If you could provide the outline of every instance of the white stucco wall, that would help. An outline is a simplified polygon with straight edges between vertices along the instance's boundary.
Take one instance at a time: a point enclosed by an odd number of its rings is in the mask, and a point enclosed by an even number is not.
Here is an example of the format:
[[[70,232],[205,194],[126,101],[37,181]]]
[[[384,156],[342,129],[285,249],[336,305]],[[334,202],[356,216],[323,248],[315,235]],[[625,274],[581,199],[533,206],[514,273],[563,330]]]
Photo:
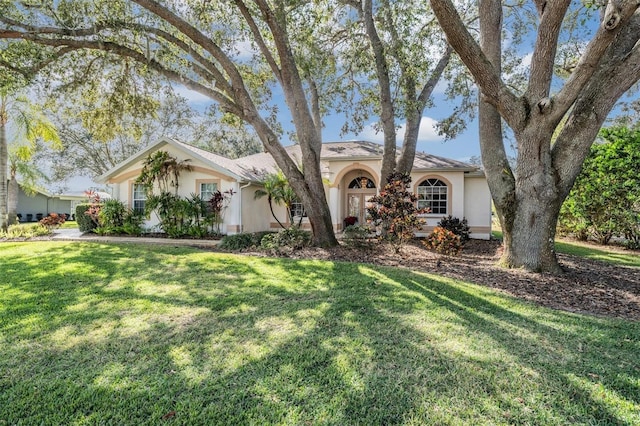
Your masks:
[[[486,179],[482,176],[468,176],[465,180],[465,209],[464,216],[467,220],[472,232],[470,236],[476,239],[489,239],[491,235],[491,196]]]
[[[224,233],[231,234],[239,232],[241,224],[239,187],[237,182],[232,178],[223,175],[213,170],[206,163],[187,157],[185,153],[169,145],[165,145],[158,148],[167,152],[179,161],[190,159],[188,164],[192,166],[194,170],[181,172],[179,179],[178,195],[184,198],[189,197],[193,194],[200,194],[200,183],[215,182],[220,191],[234,190],[234,194],[231,198],[224,215],[224,221],[220,231]],[[142,160],[121,171],[118,175],[110,179],[109,182],[113,189],[113,196],[132,208],[132,191],[134,182],[139,175],[143,167]],[[144,226],[149,229],[154,230],[160,222],[156,214],[151,214]]]
[[[426,179],[435,178],[444,181],[447,185],[447,196],[448,200],[447,213],[460,219],[467,218],[469,225],[472,229],[472,238],[488,239],[490,235],[491,215],[491,201],[486,179],[481,175],[468,175],[461,171],[415,171],[411,173],[412,183],[412,189],[415,193],[420,183]],[[354,172],[361,171],[365,174],[373,176],[378,192],[383,185],[379,173],[381,165],[379,160],[371,160],[367,161],[333,161],[325,163],[331,183],[330,195],[328,199],[335,229],[341,229],[343,220],[345,216],[345,198],[344,193],[347,182]],[[425,237],[434,228],[444,215],[440,214],[425,214],[420,217],[426,221],[423,231],[416,235]]]
[[[178,195],[188,197],[199,192],[200,183],[216,182],[220,191],[234,190],[234,194],[224,215],[223,233],[232,234],[239,232],[252,232],[280,229],[271,214],[266,197],[259,199],[254,198],[255,191],[261,186],[254,184],[241,189],[241,183],[212,169],[208,164],[192,159],[193,171],[181,173]],[[468,175],[461,171],[416,171],[411,174],[413,192],[424,179],[437,178],[447,183],[447,214],[460,218],[466,217],[472,229],[472,238],[488,238],[490,234],[491,214],[491,203],[486,181],[482,175]],[[383,185],[380,175],[381,160],[353,159],[322,161],[323,175],[327,180],[325,190],[335,230],[342,229],[343,220],[346,215],[346,187],[349,179],[362,175],[373,177],[378,192]],[[142,168],[142,161],[138,161],[110,179],[114,196],[130,207],[132,203],[132,187]],[[433,229],[442,218],[444,214],[428,214],[421,216],[427,221],[420,236],[424,236]],[[186,153],[170,145],[158,146],[158,149],[167,151],[179,160],[184,160],[188,158]],[[284,224],[288,221],[285,206],[274,206],[275,213]],[[152,214],[145,226],[152,227],[159,223],[158,218]],[[308,221],[305,217],[302,227],[309,228]]]
[[[270,212],[266,196],[255,200],[255,191],[262,187],[258,185],[253,184],[242,189],[241,210],[242,208],[242,228],[241,232],[258,232],[268,230],[273,219]]]

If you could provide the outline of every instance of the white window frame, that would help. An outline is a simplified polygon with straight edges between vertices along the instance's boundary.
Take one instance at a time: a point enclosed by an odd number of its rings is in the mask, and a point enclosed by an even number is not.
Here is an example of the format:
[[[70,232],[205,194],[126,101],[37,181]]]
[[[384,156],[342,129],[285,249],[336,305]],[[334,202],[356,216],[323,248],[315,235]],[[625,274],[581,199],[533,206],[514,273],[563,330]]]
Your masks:
[[[440,216],[449,214],[449,185],[441,179],[433,177],[431,178],[427,178],[421,181],[416,190],[418,198],[417,205],[418,209],[428,208],[431,210],[427,214]],[[439,204],[434,208],[435,203]]]
[[[143,214],[145,213],[146,201],[147,197],[146,195],[146,191],[143,184],[133,183],[131,188],[132,210],[138,213]]]
[[[213,196],[213,194],[219,190],[218,185],[219,187],[218,182],[214,182],[208,181],[210,182],[199,182],[199,185],[198,192],[203,201],[209,201]],[[205,190],[203,190],[203,186],[213,185],[214,187],[213,191]],[[205,194],[209,194],[206,197]]]
[[[293,217],[307,217],[307,215],[303,205],[301,202],[295,202],[291,203],[291,212]]]

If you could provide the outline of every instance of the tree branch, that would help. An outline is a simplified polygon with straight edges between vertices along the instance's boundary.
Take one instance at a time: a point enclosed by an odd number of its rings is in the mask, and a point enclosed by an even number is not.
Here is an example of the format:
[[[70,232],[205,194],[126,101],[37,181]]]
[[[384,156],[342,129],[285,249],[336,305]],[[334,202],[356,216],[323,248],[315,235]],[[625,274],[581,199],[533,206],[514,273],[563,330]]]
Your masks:
[[[566,11],[570,4],[571,0],[563,0],[548,3],[544,2],[537,2],[537,6],[541,9],[541,21],[537,33],[537,38],[532,57],[528,87],[524,95],[530,105],[536,104],[543,98],[547,98],[549,95],[553,73],[559,35],[562,28],[562,24]]]
[[[171,80],[184,85],[188,88],[198,92],[218,102],[225,108],[226,108],[242,117],[242,109],[237,106],[227,95],[215,89],[210,88],[164,66],[155,60],[148,58],[143,54],[128,47],[112,42],[83,40],[63,39],[42,38],[30,33],[23,33],[14,31],[0,30],[0,38],[19,39],[28,40],[38,44],[54,47],[63,47],[65,52],[84,49],[93,50],[98,50],[117,54],[117,55],[130,58],[148,66],[152,69]]]
[[[432,8],[450,44],[456,51],[471,73],[486,99],[499,110],[502,116],[514,131],[522,129],[525,124],[526,112],[523,104],[508,88],[502,81],[500,75],[487,58],[464,24],[451,0],[430,0]]]
[[[423,87],[417,99],[420,105],[424,106],[428,100],[441,77],[444,71],[448,65],[453,52],[453,48],[448,44],[447,45],[445,51],[440,59],[438,63],[432,72],[430,77],[426,83]]]
[[[194,61],[202,65],[212,75],[210,76],[215,82],[217,87],[221,88],[221,90],[228,93],[232,93],[232,86],[227,81],[220,70],[209,60],[205,58],[198,51],[182,40],[166,31],[150,26],[139,24],[126,24],[132,28],[144,31],[162,38],[171,43],[192,57]]]
[[[242,0],[234,0],[237,6],[240,10],[252,33],[255,41],[277,79],[282,84],[281,70],[267,46],[257,25],[246,5]]]
[[[616,0],[609,0],[607,7],[607,11],[595,36],[590,42],[571,75],[558,94],[554,103],[554,110],[552,119],[559,122],[574,102],[582,90],[592,77],[597,70],[601,59],[624,25],[619,25],[628,21],[633,15],[639,6],[637,1],[627,1],[619,2]],[[618,3],[619,9],[610,5]]]
[[[560,189],[568,193],[573,183],[573,179],[579,172],[582,162],[575,164],[570,160],[578,156],[585,158],[593,141],[609,113],[620,97],[635,84],[640,80],[640,45],[637,41],[640,37],[640,15],[636,14],[627,26],[619,34],[616,45],[611,47],[603,59],[603,62],[613,62],[613,66],[607,67],[600,67],[576,100],[570,116],[552,148],[552,155],[554,166],[558,171]]]
[[[153,0],[131,0],[153,14],[166,21],[210,54],[221,66],[225,72],[231,79],[231,84],[237,96],[241,96],[243,102],[251,102],[250,97],[246,91],[243,80],[236,66],[218,45],[191,24],[164,6]]]

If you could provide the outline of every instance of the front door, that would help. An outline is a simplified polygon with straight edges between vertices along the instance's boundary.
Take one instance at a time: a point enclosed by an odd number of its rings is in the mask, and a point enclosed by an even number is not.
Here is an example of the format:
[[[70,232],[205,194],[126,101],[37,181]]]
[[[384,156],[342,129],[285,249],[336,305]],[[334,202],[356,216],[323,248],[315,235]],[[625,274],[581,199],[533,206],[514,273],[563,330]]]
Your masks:
[[[366,209],[371,206],[371,198],[375,196],[375,193],[351,192],[347,194],[347,216],[353,216],[358,218],[357,225],[366,225],[367,221],[367,213]]]

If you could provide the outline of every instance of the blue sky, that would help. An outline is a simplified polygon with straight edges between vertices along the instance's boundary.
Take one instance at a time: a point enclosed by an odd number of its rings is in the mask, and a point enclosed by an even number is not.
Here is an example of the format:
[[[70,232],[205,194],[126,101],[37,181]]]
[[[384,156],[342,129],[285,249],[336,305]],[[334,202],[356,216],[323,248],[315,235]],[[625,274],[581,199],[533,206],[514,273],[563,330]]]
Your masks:
[[[417,150],[431,154],[463,161],[468,161],[470,157],[480,155],[478,140],[478,127],[477,120],[470,122],[464,132],[454,139],[444,141],[444,137],[439,135],[434,127],[438,120],[448,116],[455,106],[454,101],[445,100],[442,91],[435,90],[434,97],[434,107],[426,110],[422,121]],[[359,134],[340,135],[340,129],[344,121],[344,117],[337,115],[330,115],[324,118],[323,141],[327,142],[351,140],[366,140],[382,144],[383,136],[381,132],[376,133],[372,126],[377,117],[371,117],[369,125]],[[176,92],[187,99],[190,106],[197,110],[203,110],[213,102],[205,96],[182,87],[177,87]],[[67,192],[81,192],[91,187],[101,187],[88,177],[78,176],[67,181]],[[283,98],[279,97],[274,99],[279,106],[282,123],[285,130],[292,130],[288,111]],[[400,130],[398,144],[401,144],[402,129]],[[290,144],[285,136],[282,144]]]
[[[470,157],[479,155],[480,151],[478,143],[478,127],[477,120],[468,123],[467,129],[460,135],[454,139],[445,141],[443,136],[438,135],[435,125],[441,119],[450,115],[455,105],[454,101],[446,100],[442,92],[436,88],[434,95],[434,107],[425,111],[422,121],[418,144],[418,150],[431,154],[450,158],[466,162]],[[340,130],[345,118],[336,114],[324,117],[325,126],[323,130],[323,141],[327,142],[351,140],[366,140],[383,144],[383,136],[381,132],[376,133],[372,126],[378,117],[371,117],[368,126],[359,134],[340,135]],[[179,94],[187,99],[190,105],[196,109],[203,109],[212,102],[205,96],[182,87],[176,89]],[[281,112],[280,117],[285,130],[292,130],[288,110],[281,96],[274,99],[278,105]],[[398,144],[401,144],[402,129],[400,129]],[[282,141],[285,145],[289,143],[286,138]]]

